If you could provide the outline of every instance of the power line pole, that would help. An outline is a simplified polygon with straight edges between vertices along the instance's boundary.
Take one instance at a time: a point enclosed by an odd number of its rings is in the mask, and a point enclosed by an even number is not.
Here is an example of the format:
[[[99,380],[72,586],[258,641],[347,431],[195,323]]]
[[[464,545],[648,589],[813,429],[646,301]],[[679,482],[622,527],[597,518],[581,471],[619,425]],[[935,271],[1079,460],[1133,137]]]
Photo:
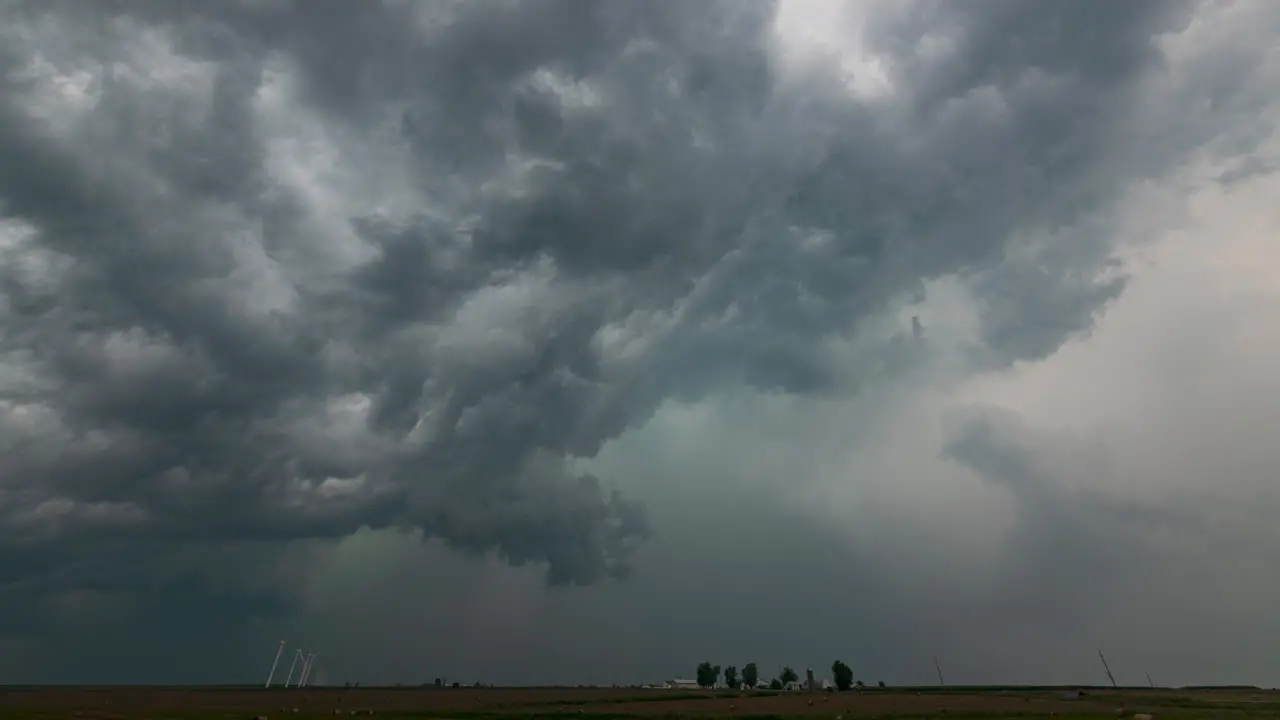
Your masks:
[[[1114,677],[1101,650],[1099,647],[1098,653],[1107,675],[1113,687],[1113,688],[1118,687]]]
[[[276,669],[286,644],[286,640],[280,640],[279,643],[277,652],[273,661],[273,663],[264,687],[268,689],[271,685]]]

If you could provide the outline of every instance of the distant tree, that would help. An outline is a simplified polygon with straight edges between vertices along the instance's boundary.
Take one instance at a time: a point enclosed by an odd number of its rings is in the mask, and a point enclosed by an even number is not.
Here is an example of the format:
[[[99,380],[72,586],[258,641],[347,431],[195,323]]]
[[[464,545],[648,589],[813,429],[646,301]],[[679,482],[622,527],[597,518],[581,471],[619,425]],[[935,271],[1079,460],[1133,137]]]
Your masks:
[[[779,679],[784,685],[788,683],[795,682],[799,679],[797,674],[790,666],[784,666],[780,675]]]
[[[856,688],[864,688],[865,684],[861,680],[857,680],[854,684]]]
[[[730,688],[735,689],[739,687],[739,683],[738,672],[736,666],[729,666],[725,668],[723,673],[726,686]]]
[[[878,681],[878,687],[883,688],[887,687],[885,686],[887,685],[883,682],[885,681]]]
[[[831,669],[836,686],[839,691],[848,691],[852,685],[853,680],[852,669],[841,661],[837,660],[833,664]]]
[[[783,684],[780,679],[775,678],[770,682],[769,686],[771,690],[780,690],[783,688]]]
[[[711,664],[710,662],[703,662],[697,666],[696,673],[696,680],[699,686],[706,688],[714,686],[720,674],[720,666]]]
[[[742,672],[742,681],[745,686],[753,688],[757,685],[759,679],[758,675],[758,671],[756,663],[752,662],[745,665]]]

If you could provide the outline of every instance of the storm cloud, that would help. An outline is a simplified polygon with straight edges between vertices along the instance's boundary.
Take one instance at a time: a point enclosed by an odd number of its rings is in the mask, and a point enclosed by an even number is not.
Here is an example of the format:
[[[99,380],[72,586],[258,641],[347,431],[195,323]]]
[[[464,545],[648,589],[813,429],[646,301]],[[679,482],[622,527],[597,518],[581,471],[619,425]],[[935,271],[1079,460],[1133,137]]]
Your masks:
[[[78,590],[134,597],[155,585],[184,588],[181,597],[234,595],[245,618],[282,615],[301,604],[298,576],[326,546],[364,530],[393,532],[539,571],[550,585],[588,585],[627,576],[658,525],[638,488],[626,491],[589,461],[670,406],[737,392],[873,406],[877,391],[933,373],[948,328],[925,312],[898,325],[892,317],[949,281],[974,297],[971,329],[947,377],[994,372],[1045,359],[1088,332],[1128,285],[1119,201],[1127,189],[1169,174],[1208,147],[1243,158],[1268,137],[1265,127],[1227,123],[1264,107],[1272,82],[1247,48],[1196,69],[1212,86],[1174,78],[1169,40],[1195,24],[1201,4],[1163,1],[891,3],[861,20],[851,5],[833,18],[874,62],[856,68],[779,34],[780,4],[739,0],[606,2],[44,2],[5,3],[0,52],[0,581],[21,607]],[[1028,531],[1048,556],[1080,537],[1080,518],[1132,527],[1131,510],[1105,503],[1064,516],[1006,438],[1016,423],[971,417],[936,451],[1008,488],[1030,512]],[[244,565],[234,578],[173,579],[168,569],[186,562]],[[1071,551],[1080,563],[1107,563],[1101,544]],[[1070,611],[1072,596],[1036,585]]]

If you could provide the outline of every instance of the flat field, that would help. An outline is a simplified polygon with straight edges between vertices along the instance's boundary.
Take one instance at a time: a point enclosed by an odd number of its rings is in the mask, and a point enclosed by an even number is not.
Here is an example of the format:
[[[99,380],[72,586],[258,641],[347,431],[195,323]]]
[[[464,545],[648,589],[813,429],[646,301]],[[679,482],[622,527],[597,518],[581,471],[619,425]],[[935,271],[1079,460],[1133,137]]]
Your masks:
[[[866,718],[1060,718],[1116,718],[1118,713],[1148,713],[1158,718],[1249,720],[1280,717],[1280,692],[1253,690],[1088,690],[1076,700],[1066,697],[1063,689],[932,688],[871,690],[843,693],[698,692],[617,688],[547,688],[423,689],[419,688],[295,689],[112,687],[0,688],[0,720],[219,720],[265,718],[269,720],[317,720],[322,717],[374,715],[380,719],[423,718],[482,720],[546,718],[592,720],[635,718],[785,718],[789,717]]]

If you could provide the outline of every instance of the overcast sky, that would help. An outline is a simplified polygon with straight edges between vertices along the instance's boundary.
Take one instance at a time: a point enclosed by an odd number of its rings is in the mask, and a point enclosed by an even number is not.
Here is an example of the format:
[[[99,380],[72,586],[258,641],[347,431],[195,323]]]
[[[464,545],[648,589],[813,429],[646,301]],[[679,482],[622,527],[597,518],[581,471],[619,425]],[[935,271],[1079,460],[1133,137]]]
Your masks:
[[[934,682],[933,655],[951,682],[1101,683],[1100,646],[1121,682],[1280,684],[1280,117],[1280,2],[1157,0],[683,0],[83,2],[7,0],[0,13],[0,682],[250,682],[264,679],[278,640],[322,653],[321,680],[630,683],[691,675],[698,661],[826,670],[839,657],[864,681]]]

